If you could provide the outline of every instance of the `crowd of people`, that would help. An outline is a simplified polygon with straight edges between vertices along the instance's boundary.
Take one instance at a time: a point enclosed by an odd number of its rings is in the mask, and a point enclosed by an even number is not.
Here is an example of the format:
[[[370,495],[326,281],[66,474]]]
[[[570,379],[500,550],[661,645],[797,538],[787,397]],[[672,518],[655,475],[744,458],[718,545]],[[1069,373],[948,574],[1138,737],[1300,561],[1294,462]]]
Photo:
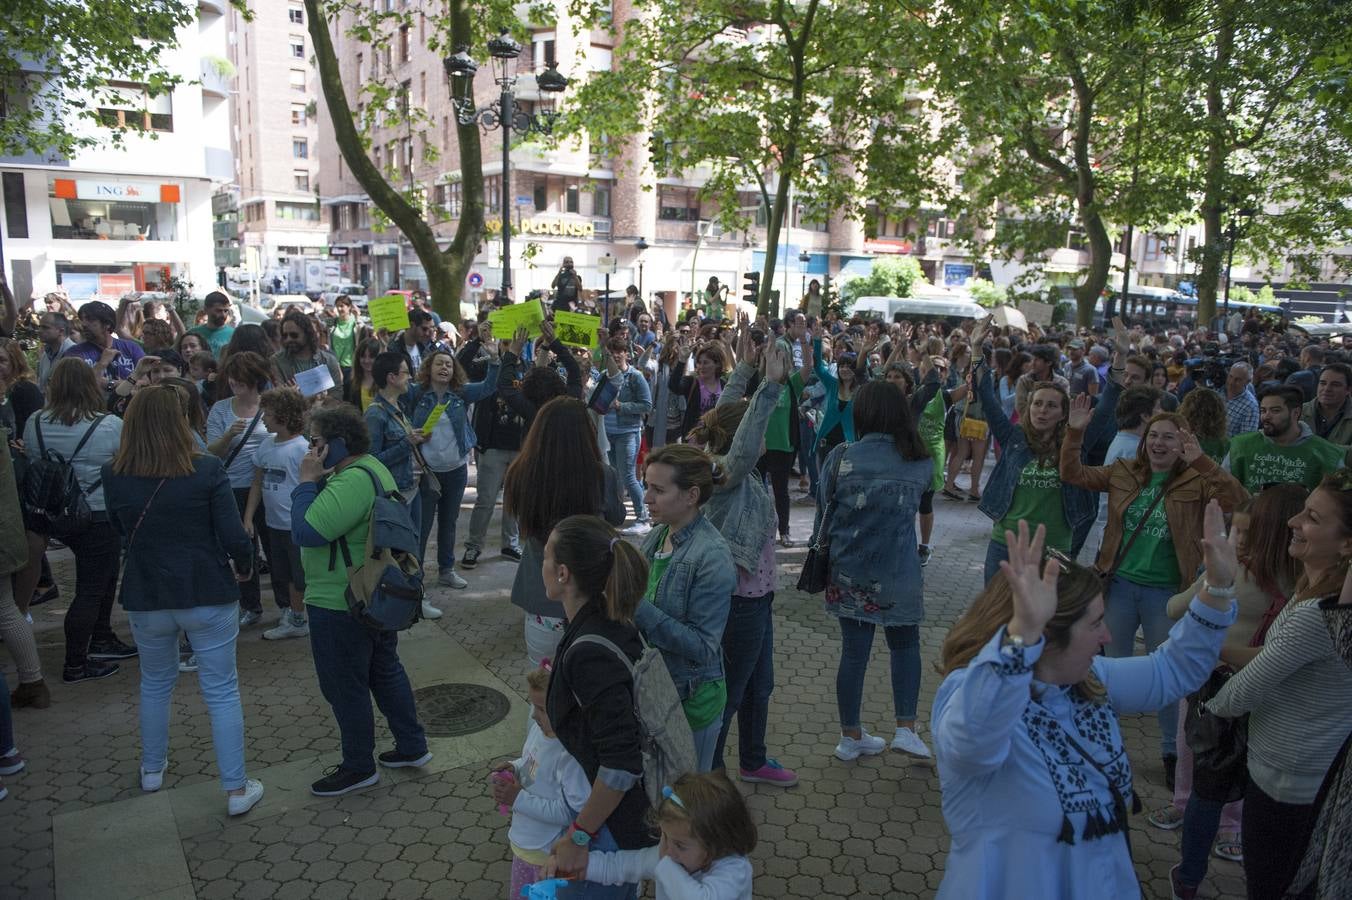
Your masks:
[[[28,610],[59,595],[46,555],[58,543],[74,556],[75,585],[64,620],[66,684],[116,677],[120,661],[140,657],[141,788],[159,790],[168,766],[169,698],[180,671],[198,673],[230,815],[247,813],[264,794],[249,776],[235,656],[239,630],[263,626],[264,640],[309,639],[318,684],[341,735],[341,759],[310,787],[333,797],[377,784],[381,768],[423,767],[432,759],[394,631],[375,629],[350,615],[350,548],[365,547],[380,497],[402,502],[428,582],[463,590],[489,550],[488,529],[501,494],[500,555],[517,565],[509,599],[521,612],[533,722],[520,758],[495,768],[491,793],[511,818],[512,892],[549,875],[571,878],[560,897],[634,897],[639,880],[655,879],[658,897],[751,897],[756,825],[723,762],[732,721],[738,719],[737,778],[787,788],[799,779],[767,746],[775,680],[774,603],[779,549],[803,545],[826,566],[822,608],[839,626],[836,757],[844,763],[891,749],[905,763],[937,767],[951,844],[941,897],[1137,895],[1128,831],[1135,793],[1117,717],[1156,714],[1169,806],[1150,812],[1149,825],[1183,834],[1173,896],[1196,897],[1212,854],[1244,863],[1250,897],[1341,897],[1349,894],[1347,757],[1352,722],[1352,479],[1352,354],[1248,319],[1228,333],[1186,328],[1009,329],[982,322],[890,322],[792,310],[779,319],[724,318],[722,302],[669,324],[633,295],[585,346],[563,343],[548,317],[534,333],[495,334],[488,321],[451,326],[420,301],[399,333],[373,332],[347,297],[317,315],[294,309],[262,326],[231,323],[231,299],[212,293],[190,327],[161,302],[32,309],[37,347],[0,338],[0,418],[11,447],[0,473],[0,633],[18,674],[0,702],[0,777],[22,770],[10,708],[51,705]],[[991,522],[980,591],[930,663],[943,674],[928,724],[919,717],[926,568],[946,548],[933,542],[936,509],[973,503]],[[1193,718],[1246,719],[1247,753],[1236,796],[1217,797],[1208,755],[1188,746]],[[670,692],[686,769],[651,785],[653,672]],[[860,711],[877,628],[888,644],[894,717],[890,739],[869,733]],[[458,517],[473,465],[477,497],[457,559]],[[790,531],[793,504],[815,506],[812,534]],[[58,508],[40,503],[55,473],[68,479]],[[377,753],[373,698],[395,739]],[[116,599],[127,611],[131,644],[111,627]],[[262,608],[266,573],[277,616]]]

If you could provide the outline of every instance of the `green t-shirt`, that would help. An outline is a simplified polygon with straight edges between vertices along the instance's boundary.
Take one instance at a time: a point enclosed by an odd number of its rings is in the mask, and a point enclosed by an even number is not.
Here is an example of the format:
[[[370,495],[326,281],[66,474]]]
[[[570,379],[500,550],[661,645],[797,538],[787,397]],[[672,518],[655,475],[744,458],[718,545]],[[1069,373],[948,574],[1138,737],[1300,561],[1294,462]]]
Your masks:
[[[340,365],[345,368],[350,368],[353,362],[355,350],[355,332],[356,324],[353,319],[342,320],[338,319],[330,330],[330,346]]]
[[[1200,447],[1206,455],[1219,465],[1223,462],[1229,451],[1229,446],[1230,442],[1228,438],[1215,439],[1207,438],[1199,438],[1198,441]]]
[[[793,405],[801,396],[804,385],[800,372],[796,370],[789,376],[788,389],[782,391],[768,422],[764,445],[768,450],[789,451],[794,449],[793,438],[790,434],[791,412]]]
[[[1018,523],[1020,519],[1026,520],[1033,531],[1039,523],[1046,526],[1046,545],[1068,553],[1072,542],[1072,533],[1065,517],[1059,470],[1056,463],[1043,468],[1036,459],[1029,462],[1022,470],[1006,514],[993,526],[992,539],[1002,545],[1006,543],[1005,534],[1006,530],[1018,533]]]
[[[374,471],[387,491],[396,490],[396,483],[385,466],[372,456],[364,455],[330,477],[305,513],[305,521],[321,535],[332,542],[344,536],[355,561],[364,551],[375,496],[370,477],[358,467],[364,467]],[[318,547],[301,547],[301,560],[306,582],[304,600],[307,605],[341,611],[348,610],[345,594],[348,583],[348,574],[340,551],[331,570],[331,544]]]
[[[1141,528],[1125,557],[1121,561],[1115,573],[1135,583],[1148,586],[1176,588],[1180,581],[1179,565],[1163,502],[1159,501],[1150,512],[1150,517]],[[1166,471],[1153,473],[1148,484],[1129,505],[1124,515],[1122,537],[1124,545],[1141,522],[1142,517],[1155,501],[1171,473]]]
[[[727,698],[726,683],[723,679],[702,683],[688,699],[682,703],[690,728],[697,731],[708,726],[720,718],[725,707]],[[648,579],[644,598],[645,602],[654,602],[657,588],[669,565],[672,554],[657,552],[650,561]],[[659,533],[657,546],[662,546],[666,539],[667,527],[663,526]]]
[[[1334,471],[1342,466],[1345,449],[1322,438],[1311,435],[1293,445],[1285,446],[1278,445],[1261,432],[1248,432],[1231,438],[1229,452],[1231,473],[1252,495],[1260,492],[1266,485],[1280,483],[1299,483],[1312,491],[1324,475]]]
[[[214,329],[208,325],[204,324],[188,329],[188,333],[200,336],[207,344],[213,356],[219,359],[223,350],[231,339],[235,330],[234,326],[227,325]]]

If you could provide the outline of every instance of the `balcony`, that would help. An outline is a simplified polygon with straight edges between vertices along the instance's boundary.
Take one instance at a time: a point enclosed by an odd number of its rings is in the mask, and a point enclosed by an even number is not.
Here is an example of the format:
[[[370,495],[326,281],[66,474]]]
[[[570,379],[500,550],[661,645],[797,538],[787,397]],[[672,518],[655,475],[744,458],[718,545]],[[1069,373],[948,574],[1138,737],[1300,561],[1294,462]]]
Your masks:
[[[201,88],[204,95],[227,100],[230,94],[233,80],[236,73],[233,64],[225,58],[207,56],[200,61],[200,72]]]
[[[227,4],[222,0],[198,0],[198,8],[201,10],[214,13],[218,15],[225,15],[227,8]]]

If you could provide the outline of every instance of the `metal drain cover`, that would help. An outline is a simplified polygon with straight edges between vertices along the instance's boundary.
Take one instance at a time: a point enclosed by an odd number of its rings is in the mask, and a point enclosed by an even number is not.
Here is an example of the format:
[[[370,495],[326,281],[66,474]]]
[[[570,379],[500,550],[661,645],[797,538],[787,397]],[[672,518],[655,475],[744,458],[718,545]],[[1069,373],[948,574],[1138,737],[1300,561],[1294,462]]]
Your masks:
[[[446,683],[421,688],[414,691],[420,720],[429,736],[444,737],[462,736],[486,730],[504,719],[510,711],[510,701],[505,695],[487,686],[469,683]]]

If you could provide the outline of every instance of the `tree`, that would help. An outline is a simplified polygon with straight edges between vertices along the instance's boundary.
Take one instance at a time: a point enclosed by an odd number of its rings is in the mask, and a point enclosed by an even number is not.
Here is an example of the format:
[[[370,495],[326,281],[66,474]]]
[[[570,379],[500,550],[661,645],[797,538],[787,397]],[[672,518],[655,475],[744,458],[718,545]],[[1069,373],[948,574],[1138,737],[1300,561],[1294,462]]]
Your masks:
[[[840,290],[842,305],[847,310],[862,296],[877,296],[905,298],[912,295],[914,284],[926,280],[918,261],[912,256],[887,256],[875,260],[870,275],[856,276],[845,281]]]
[[[1111,274],[1112,244],[1108,223],[1123,219],[1139,224],[1162,223],[1187,210],[1185,154],[1176,137],[1160,128],[1155,95],[1176,92],[1171,74],[1150,50],[1168,39],[1169,22],[1153,15],[1149,6],[1115,0],[1042,0],[1032,4],[1007,0],[956,0],[936,7],[929,55],[936,63],[929,71],[952,160],[963,169],[961,188],[949,197],[950,208],[960,214],[961,236],[980,253],[1023,260],[1035,277],[1047,254],[1067,246],[1073,229],[1079,232],[1090,261],[1074,288],[1078,323],[1088,324]]]
[[[108,124],[99,109],[124,105],[126,88],[110,86],[110,79],[142,85],[149,99],[173,90],[184,78],[170,73],[161,61],[178,47],[176,32],[197,19],[197,3],[180,0],[105,0],[96,4],[29,0],[8,4],[0,22],[0,155],[36,154],[53,161],[73,158],[77,152],[103,143],[120,144],[126,131],[148,131],[143,122],[128,120],[119,128],[95,127]],[[230,0],[244,15],[249,15],[243,0]]]
[[[783,224],[790,212],[790,195],[796,190],[804,217],[825,222],[835,211],[859,216],[874,185],[882,184],[918,203],[928,183],[929,167],[917,121],[905,113],[904,95],[912,71],[907,54],[921,20],[904,4],[867,0],[845,3],[727,0],[639,0],[621,35],[611,72],[596,73],[578,90],[570,107],[572,129],[615,147],[637,134],[652,133],[651,163],[659,176],[673,176],[699,169],[704,181],[700,196],[717,202],[719,222],[734,230],[748,227],[744,188],[751,184],[767,217],[767,237],[757,308],[768,313]]]

